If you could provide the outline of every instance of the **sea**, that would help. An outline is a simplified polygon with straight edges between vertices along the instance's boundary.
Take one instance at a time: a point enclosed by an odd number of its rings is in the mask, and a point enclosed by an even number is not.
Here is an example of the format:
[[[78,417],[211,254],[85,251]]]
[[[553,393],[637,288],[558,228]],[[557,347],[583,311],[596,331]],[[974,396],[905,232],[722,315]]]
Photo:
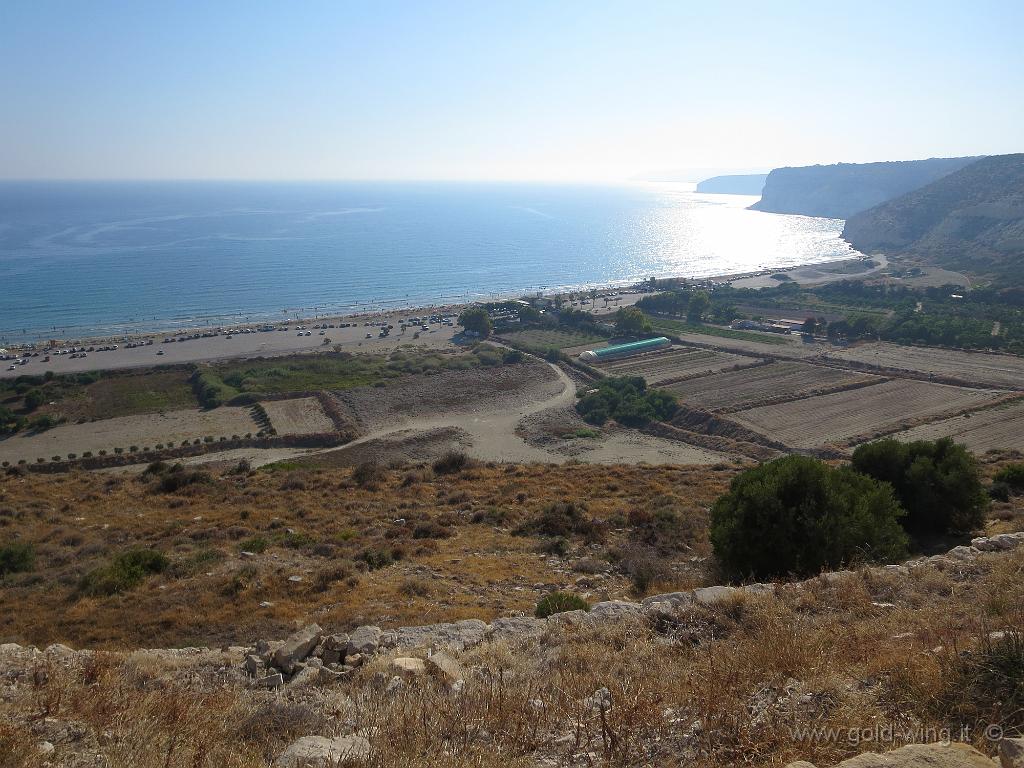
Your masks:
[[[9,344],[47,338],[77,338],[455,303],[491,298],[633,283],[651,277],[705,277],[837,260],[857,255],[840,237],[842,220],[762,213],[746,209],[757,197],[695,193],[688,183],[589,185],[496,183],[278,182],[17,182],[0,182],[0,342]]]

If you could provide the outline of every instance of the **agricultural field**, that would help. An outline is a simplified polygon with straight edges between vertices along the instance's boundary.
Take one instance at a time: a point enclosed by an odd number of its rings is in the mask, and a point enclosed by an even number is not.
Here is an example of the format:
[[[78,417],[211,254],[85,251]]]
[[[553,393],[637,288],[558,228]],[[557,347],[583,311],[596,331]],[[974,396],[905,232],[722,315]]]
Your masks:
[[[946,436],[953,437],[956,442],[964,444],[972,451],[979,454],[998,449],[1024,451],[1024,400],[1018,400],[1004,405],[927,424],[892,435],[897,439],[905,441],[932,440]]]
[[[541,353],[550,349],[556,348],[561,350],[583,346],[602,345],[607,341],[602,337],[571,329],[545,328],[530,328],[524,330],[502,333],[500,337],[518,346]]]
[[[650,386],[657,386],[686,378],[718,372],[739,365],[748,365],[752,360],[737,355],[692,347],[673,347],[666,350],[630,358],[602,363],[598,366],[610,376],[643,376]]]
[[[279,435],[297,434],[301,435],[333,432],[336,428],[333,422],[324,411],[320,401],[314,397],[269,401],[261,403],[272,425]]]
[[[682,342],[714,347],[751,356],[762,356],[809,357],[819,355],[826,350],[831,349],[831,345],[805,339],[799,335],[782,335],[763,333],[745,332],[750,338],[724,337],[707,334],[706,328],[699,331],[672,332],[674,336]]]
[[[216,439],[259,432],[259,428],[248,407],[223,407],[213,410],[184,409],[145,415],[124,416],[79,424],[64,424],[43,432],[21,432],[0,442],[0,459],[15,464],[22,459],[34,464],[39,457],[50,461],[55,456],[65,457],[72,453],[81,458],[87,451],[97,456],[101,450],[113,454],[118,447],[127,452],[132,446],[142,449],[208,437]]]
[[[1024,389],[1024,358],[1010,355],[909,346],[880,342],[860,344],[843,350],[830,352],[830,356],[838,360],[855,361],[872,365],[951,377],[980,384],[1011,389]]]
[[[726,413],[775,402],[805,398],[810,396],[871,383],[882,383],[885,379],[852,371],[802,363],[784,361],[692,379],[668,386],[668,390],[678,395],[685,404],[702,409]]]
[[[875,435],[913,426],[920,420],[940,418],[993,401],[1004,394],[996,391],[972,389],[908,380],[893,380],[882,384],[780,404],[746,410],[731,417],[737,422],[792,447],[808,449],[831,445],[841,445],[853,439],[863,441]]]

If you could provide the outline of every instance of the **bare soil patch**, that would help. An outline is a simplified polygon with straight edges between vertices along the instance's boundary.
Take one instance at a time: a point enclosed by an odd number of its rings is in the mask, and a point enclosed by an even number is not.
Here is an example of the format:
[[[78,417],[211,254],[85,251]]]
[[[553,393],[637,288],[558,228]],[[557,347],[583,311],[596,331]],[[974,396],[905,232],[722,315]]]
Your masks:
[[[272,425],[279,434],[315,434],[335,431],[335,425],[327,415],[318,399],[313,397],[266,401],[262,404]]]

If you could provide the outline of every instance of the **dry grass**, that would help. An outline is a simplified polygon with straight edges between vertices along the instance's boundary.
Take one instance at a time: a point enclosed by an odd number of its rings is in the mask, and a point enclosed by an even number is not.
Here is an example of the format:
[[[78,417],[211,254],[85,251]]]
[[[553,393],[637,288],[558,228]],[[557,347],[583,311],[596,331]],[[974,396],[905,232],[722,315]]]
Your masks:
[[[315,619],[323,625],[343,628],[356,623],[415,624],[474,617],[488,619],[517,610],[531,612],[542,595],[554,588],[588,593],[592,601],[635,594],[629,573],[610,566],[608,575],[580,577],[572,563],[588,557],[606,561],[626,544],[648,544],[651,510],[670,508],[680,531],[660,557],[669,567],[649,589],[693,585],[705,580],[701,558],[707,557],[706,511],[736,470],[731,468],[616,466],[477,465],[448,475],[421,468],[375,466],[372,481],[361,486],[353,471],[282,467],[275,470],[223,475],[165,492],[160,477],[76,473],[64,476],[0,475],[0,542],[30,543],[36,551],[35,569],[0,580],[0,640],[111,648],[216,644],[287,634],[294,620]],[[156,548],[170,558],[172,567],[129,590],[106,597],[84,596],[80,587],[83,575],[106,565],[121,552],[137,548]],[[549,535],[515,535],[515,530],[563,500],[585,507],[586,518],[598,521],[601,536],[567,535],[564,556],[547,554]]]
[[[12,685],[0,706],[0,745],[12,745],[5,766],[42,766],[29,747],[45,737],[55,744],[57,762],[85,752],[103,756],[106,765],[181,768],[264,765],[298,735],[360,732],[369,738],[372,753],[360,766],[430,768],[529,766],[780,766],[799,758],[826,766],[858,752],[892,748],[904,740],[899,734],[970,730],[968,740],[992,753],[977,725],[998,722],[1010,733],[1024,726],[1024,717],[1002,686],[982,672],[1006,649],[986,640],[989,630],[1024,630],[1024,551],[918,572],[913,578],[862,571],[834,585],[822,581],[772,597],[753,597],[689,612],[680,624],[654,628],[644,622],[553,628],[536,644],[487,643],[459,658],[466,673],[461,693],[429,677],[388,692],[387,655],[379,656],[337,686],[270,693],[246,688],[243,677],[219,670],[238,661],[229,653],[211,652],[192,657],[149,655],[78,655],[67,661],[40,659],[6,663]],[[892,726],[895,741],[858,743],[850,732]],[[603,710],[587,701],[601,687],[609,690],[610,706]],[[800,730],[834,728],[835,737],[807,739]],[[1010,670],[1020,685],[1024,664]]]

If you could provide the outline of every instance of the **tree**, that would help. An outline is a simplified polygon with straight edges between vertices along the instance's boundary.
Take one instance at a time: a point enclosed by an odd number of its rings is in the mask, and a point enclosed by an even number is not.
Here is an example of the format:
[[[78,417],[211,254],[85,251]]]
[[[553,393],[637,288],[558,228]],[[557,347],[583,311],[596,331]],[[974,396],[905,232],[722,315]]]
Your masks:
[[[898,521],[902,513],[890,487],[847,467],[836,469],[809,457],[794,455],[768,462],[734,477],[729,492],[717,500],[712,510],[710,537],[717,557],[724,570],[735,577],[768,578],[789,575],[813,575],[827,568],[837,568],[855,560],[892,561],[906,554],[907,538]]]
[[[711,303],[709,294],[704,291],[696,291],[690,297],[687,310],[687,319],[692,322],[697,323],[701,322]]]
[[[630,335],[638,335],[651,331],[651,325],[649,321],[642,311],[636,307],[622,307],[617,310],[615,317],[615,326],[617,331],[623,334]]]
[[[809,336],[813,336],[815,332],[817,324],[815,318],[811,317],[807,317],[804,321],[801,327],[801,333]]]
[[[489,336],[492,330],[492,324],[489,316],[486,310],[482,307],[468,307],[459,315],[458,322],[468,331],[472,331],[478,333],[481,337],[485,338]]]
[[[983,524],[988,502],[976,461],[964,446],[955,444],[950,437],[934,441],[919,441],[908,443],[888,439],[862,445],[854,451],[852,464],[854,469],[878,480],[889,483],[907,513],[902,522],[905,529],[916,538],[976,530]]]

